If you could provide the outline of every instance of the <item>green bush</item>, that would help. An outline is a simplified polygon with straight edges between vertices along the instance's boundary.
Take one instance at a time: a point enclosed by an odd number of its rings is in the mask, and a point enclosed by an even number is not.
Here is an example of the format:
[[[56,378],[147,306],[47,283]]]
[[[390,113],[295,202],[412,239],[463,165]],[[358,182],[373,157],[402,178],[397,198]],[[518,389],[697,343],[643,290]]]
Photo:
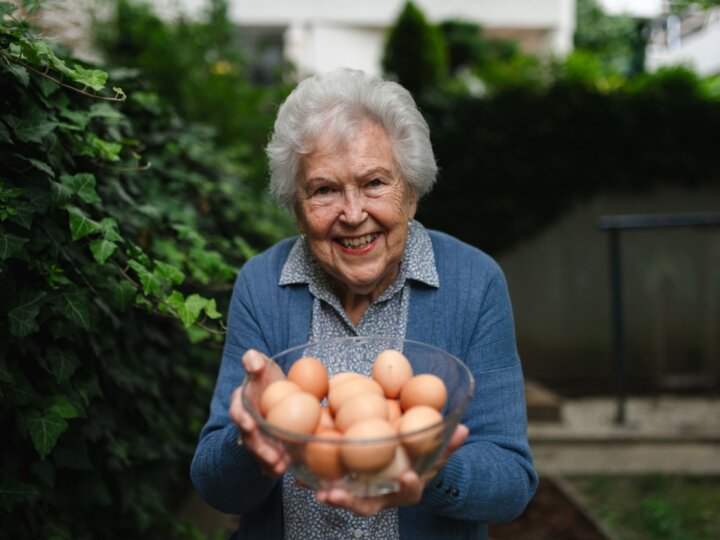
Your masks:
[[[382,60],[382,67],[385,72],[395,77],[397,81],[414,94],[418,94],[425,90],[441,83],[446,76],[448,67],[447,45],[438,27],[429,23],[422,12],[411,2],[407,2],[388,36]]]
[[[223,337],[222,315],[238,267],[257,250],[287,233],[289,220],[247,186],[242,167],[226,159],[212,142],[214,134],[209,128],[182,120],[137,80],[123,80],[127,95],[120,88],[106,89],[106,72],[56,55],[47,42],[37,39],[23,22],[10,17],[16,6],[0,3],[0,218],[0,470],[0,530],[6,538],[81,539],[164,539],[197,535],[192,527],[174,522],[172,511],[188,488],[188,468],[200,426],[205,420]]]
[[[720,171],[716,165],[716,133],[720,120],[720,102],[714,94],[713,86],[685,69],[677,68],[639,77],[632,81],[603,91],[581,79],[560,79],[546,89],[508,88],[482,99],[466,95],[438,91],[421,96],[420,106],[428,121],[440,171],[439,180],[433,192],[419,206],[419,217],[426,225],[442,229],[493,253],[498,253],[533,235],[557,218],[573,204],[601,192],[614,191],[642,192],[662,184],[692,187],[720,181]]]
[[[282,83],[284,72],[277,73],[277,83],[270,85],[254,84],[248,80],[250,61],[243,45],[242,34],[227,18],[227,0],[208,0],[204,14],[192,20],[180,14],[173,23],[162,19],[153,10],[152,4],[138,0],[113,0],[114,14],[107,20],[96,24],[96,42],[106,59],[106,64],[112,67],[137,69],[164,101],[172,105],[183,118],[214,126],[217,133],[215,143],[244,166],[248,183],[259,193],[267,188],[267,166],[263,149],[273,124],[277,108],[290,91],[290,86]]]

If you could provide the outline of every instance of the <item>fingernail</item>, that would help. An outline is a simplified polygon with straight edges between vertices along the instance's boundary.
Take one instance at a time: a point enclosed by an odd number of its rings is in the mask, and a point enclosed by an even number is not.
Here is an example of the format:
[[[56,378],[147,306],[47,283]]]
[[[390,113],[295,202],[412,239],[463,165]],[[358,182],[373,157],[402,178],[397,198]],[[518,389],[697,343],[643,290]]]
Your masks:
[[[257,352],[253,352],[248,355],[247,362],[247,366],[246,366],[249,371],[256,371],[260,369],[263,365],[263,361]]]

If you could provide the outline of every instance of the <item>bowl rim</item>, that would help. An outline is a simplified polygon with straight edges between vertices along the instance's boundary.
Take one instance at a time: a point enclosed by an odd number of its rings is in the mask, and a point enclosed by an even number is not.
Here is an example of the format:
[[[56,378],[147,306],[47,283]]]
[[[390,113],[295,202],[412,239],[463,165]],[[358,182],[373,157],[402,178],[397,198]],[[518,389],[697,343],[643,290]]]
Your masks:
[[[241,397],[243,406],[250,414],[256,422],[261,430],[278,439],[292,443],[321,443],[341,445],[374,445],[400,442],[436,430],[446,424],[446,420],[453,413],[443,416],[440,421],[429,426],[406,433],[383,437],[368,439],[348,439],[344,438],[320,437],[314,434],[305,434],[286,430],[268,422],[248,401],[246,389],[252,379],[245,374],[241,387]],[[380,336],[351,336],[318,340],[309,342],[286,349],[268,357],[271,362],[275,362],[276,358],[313,346],[326,345],[334,343],[392,341],[412,344],[437,351],[450,358],[464,371],[468,379],[468,389],[463,397],[461,409],[463,412],[475,391],[476,383],[472,372],[466,364],[456,356],[438,347],[420,341],[394,337]],[[456,419],[451,420],[459,424],[461,415]]]

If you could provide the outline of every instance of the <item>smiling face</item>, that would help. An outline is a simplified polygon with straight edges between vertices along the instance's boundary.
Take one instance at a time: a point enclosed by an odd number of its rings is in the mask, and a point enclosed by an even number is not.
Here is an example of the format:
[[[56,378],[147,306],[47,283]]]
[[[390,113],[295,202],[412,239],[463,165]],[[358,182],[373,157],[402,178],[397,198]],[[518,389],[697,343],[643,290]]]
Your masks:
[[[346,308],[356,294],[373,300],[392,283],[398,272],[405,246],[409,223],[414,216],[416,208],[415,195],[402,178],[394,159],[389,139],[384,130],[375,123],[364,122],[346,145],[337,145],[330,135],[321,135],[313,152],[302,159],[300,183],[297,200],[297,220],[310,249],[322,267],[336,282],[341,299]]]

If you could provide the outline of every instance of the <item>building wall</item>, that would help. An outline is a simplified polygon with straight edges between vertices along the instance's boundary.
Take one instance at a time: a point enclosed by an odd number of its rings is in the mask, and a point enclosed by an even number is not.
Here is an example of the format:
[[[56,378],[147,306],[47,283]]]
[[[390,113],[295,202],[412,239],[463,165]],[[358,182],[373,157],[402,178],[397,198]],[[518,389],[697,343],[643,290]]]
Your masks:
[[[676,43],[672,44],[654,45],[648,47],[646,53],[646,69],[654,71],[664,66],[683,64],[693,68],[700,76],[708,76],[720,73],[720,9],[717,9],[715,18],[702,30],[684,37]]]
[[[578,206],[555,224],[498,259],[506,274],[514,307],[519,349],[527,376],[541,381],[565,393],[585,391],[612,391],[616,382],[612,345],[608,243],[607,233],[597,229],[597,220],[601,215],[703,211],[720,211],[720,187],[708,187],[701,190],[659,189],[648,195],[602,195]],[[636,390],[657,390],[674,388],[683,383],[692,385],[713,384],[720,389],[720,226],[701,229],[676,229],[629,231],[621,233],[622,276],[628,380]]]
[[[230,3],[230,18],[241,27],[283,27],[287,29],[285,33],[285,56],[295,64],[301,75],[324,71],[341,66],[355,67],[378,75],[387,31],[397,18],[404,4],[404,0],[367,0],[361,3],[344,0],[305,0],[301,2],[290,0],[265,0],[261,2],[246,0],[236,0]],[[464,0],[417,0],[416,4],[434,22],[450,19],[461,19],[481,24],[491,36],[499,31],[516,38],[528,52],[563,55],[571,50],[575,22],[575,0],[516,0],[512,2],[501,0],[470,1]]]

